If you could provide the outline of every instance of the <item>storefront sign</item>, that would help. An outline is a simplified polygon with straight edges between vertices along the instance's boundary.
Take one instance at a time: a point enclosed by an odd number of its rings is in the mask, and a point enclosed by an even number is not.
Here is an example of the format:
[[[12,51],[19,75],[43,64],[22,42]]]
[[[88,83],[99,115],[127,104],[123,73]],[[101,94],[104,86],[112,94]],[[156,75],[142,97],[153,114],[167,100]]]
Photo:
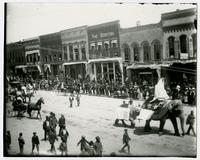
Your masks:
[[[188,53],[181,53],[180,55],[180,59],[188,59]]]

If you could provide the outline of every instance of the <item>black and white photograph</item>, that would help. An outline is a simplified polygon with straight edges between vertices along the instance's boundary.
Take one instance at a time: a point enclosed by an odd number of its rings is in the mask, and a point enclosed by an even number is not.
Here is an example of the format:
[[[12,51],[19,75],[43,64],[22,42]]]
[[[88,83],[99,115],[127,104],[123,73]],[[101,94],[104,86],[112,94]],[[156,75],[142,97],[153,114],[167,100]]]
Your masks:
[[[159,3],[113,2],[103,3],[99,1],[95,3],[89,2],[28,2],[8,2],[4,4],[5,13],[4,44],[4,87],[3,106],[4,110],[3,117],[3,157],[9,157],[148,157],[182,157],[197,158],[197,152],[197,31],[198,3]]]

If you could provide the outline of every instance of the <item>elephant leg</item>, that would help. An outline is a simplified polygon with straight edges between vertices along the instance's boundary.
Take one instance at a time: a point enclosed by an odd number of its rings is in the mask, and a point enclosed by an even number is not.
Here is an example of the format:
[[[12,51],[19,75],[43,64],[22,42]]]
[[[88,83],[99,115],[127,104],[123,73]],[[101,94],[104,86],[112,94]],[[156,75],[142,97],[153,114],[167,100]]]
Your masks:
[[[121,120],[123,125],[126,126],[126,124],[124,120],[122,118]]]
[[[161,119],[160,122],[159,133],[164,131],[163,130],[166,120],[166,117],[165,117]]]
[[[180,119],[180,123],[182,131],[182,135],[184,136],[185,135],[185,131],[184,126],[185,119],[183,114],[182,113],[179,117]]]
[[[170,119],[173,125],[175,133],[174,135],[179,136],[180,136],[180,134],[178,128],[176,117],[172,116],[171,115]]]
[[[151,129],[150,124],[151,118],[150,120],[146,120],[145,126],[144,129],[146,131],[150,131]]]

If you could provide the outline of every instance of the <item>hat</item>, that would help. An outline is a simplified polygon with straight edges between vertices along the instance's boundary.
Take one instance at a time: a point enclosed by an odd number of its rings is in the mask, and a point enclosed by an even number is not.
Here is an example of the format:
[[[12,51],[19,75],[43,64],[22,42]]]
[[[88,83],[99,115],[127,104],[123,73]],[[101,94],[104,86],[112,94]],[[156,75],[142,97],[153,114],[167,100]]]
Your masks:
[[[36,133],[37,132],[33,132],[34,136]]]
[[[124,129],[125,132],[127,132],[127,129]]]
[[[83,135],[80,137],[85,138],[85,136]]]
[[[100,137],[98,136],[97,135],[96,140],[100,140]]]

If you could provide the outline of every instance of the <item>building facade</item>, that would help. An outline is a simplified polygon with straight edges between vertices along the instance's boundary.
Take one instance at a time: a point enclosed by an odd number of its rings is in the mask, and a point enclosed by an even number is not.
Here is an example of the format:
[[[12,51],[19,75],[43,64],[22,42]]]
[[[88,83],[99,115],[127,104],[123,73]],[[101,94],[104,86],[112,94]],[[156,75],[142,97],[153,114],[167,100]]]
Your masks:
[[[61,44],[62,46],[61,39],[61,34],[60,32],[56,32],[51,34],[43,35],[39,37],[40,41],[40,51],[41,57],[42,69],[46,78],[55,79],[58,75],[63,74],[63,68],[62,66],[63,62],[62,49]]]
[[[63,61],[64,73],[65,77],[72,77],[70,78],[76,79],[79,77],[80,77],[84,78],[87,74],[87,69],[88,51],[87,30],[87,26],[82,26],[80,27],[69,29],[62,31],[61,32],[62,47]]]
[[[6,50],[6,72],[9,73],[15,73],[19,75],[20,76],[25,76],[23,75],[27,73],[26,72],[25,68],[26,66],[25,55],[25,49],[23,43],[24,42],[18,41],[20,42],[11,43],[7,45]]]
[[[42,65],[40,59],[41,61],[40,56],[40,46],[39,37],[33,37],[35,38],[27,39],[23,40],[23,43],[25,48],[25,52],[26,68],[26,72],[31,75],[33,79],[38,79],[39,77],[42,72],[41,67],[42,69]]]
[[[116,82],[116,80],[122,81],[120,80],[124,78],[121,78],[123,71],[121,67],[122,65],[122,61],[120,51],[120,42],[119,31],[120,27],[119,25],[119,21],[112,21],[114,22],[105,23],[93,26],[89,26],[87,30],[88,36],[89,59],[88,62],[88,70],[91,79],[99,80],[103,79],[107,81],[112,81]]]

